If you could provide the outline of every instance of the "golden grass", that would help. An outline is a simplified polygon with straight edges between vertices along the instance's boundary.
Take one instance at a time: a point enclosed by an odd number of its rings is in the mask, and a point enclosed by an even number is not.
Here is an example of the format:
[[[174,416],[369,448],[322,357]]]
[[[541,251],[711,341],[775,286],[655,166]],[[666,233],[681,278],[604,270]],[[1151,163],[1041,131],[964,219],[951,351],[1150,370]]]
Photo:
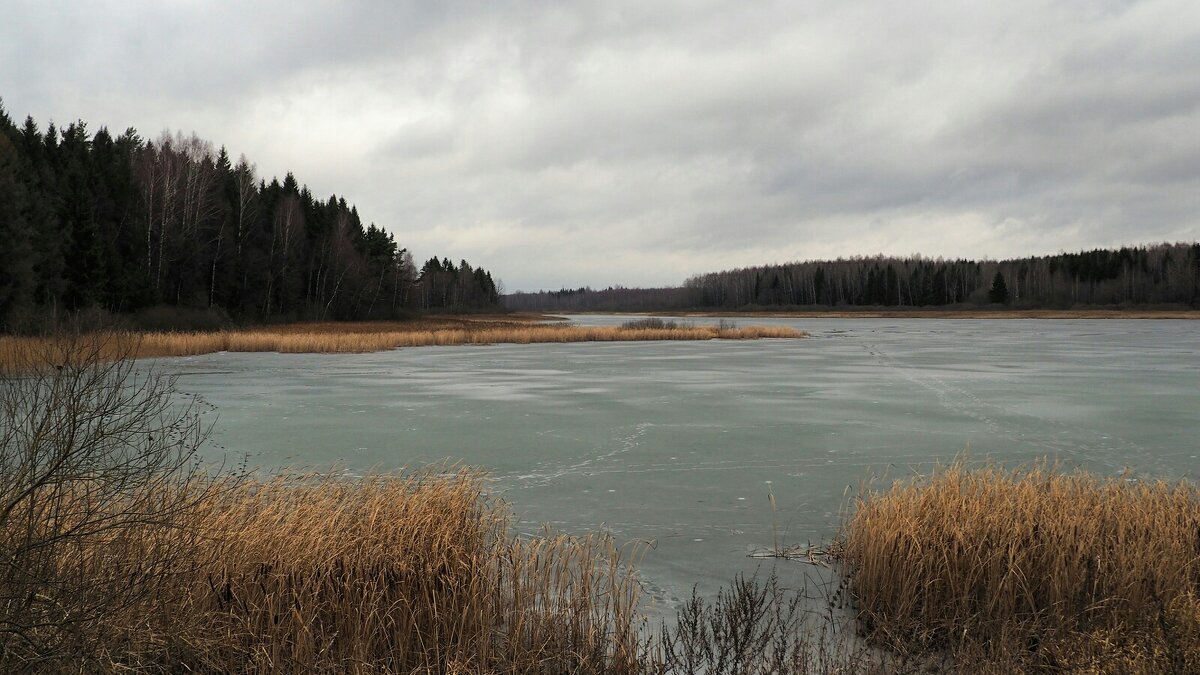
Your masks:
[[[871,640],[903,652],[947,651],[968,662],[991,663],[998,673],[1011,668],[1076,672],[1200,672],[1200,490],[1192,483],[1146,482],[1061,471],[1042,465],[1011,473],[995,467],[969,470],[961,461],[938,471],[929,479],[897,482],[890,489],[861,496],[837,543],[862,632]]]
[[[111,670],[130,668],[176,672],[369,673],[373,672],[504,673],[626,672],[636,669],[639,656],[637,610],[638,586],[622,567],[622,555],[602,536],[519,538],[512,533],[507,509],[482,497],[478,474],[462,472],[452,475],[371,478],[353,481],[324,477],[296,477],[243,484],[201,504],[180,527],[193,547],[191,561],[148,603],[112,615],[107,641],[114,645]]]
[[[384,351],[404,347],[475,344],[514,343],[524,344],[605,341],[697,340],[723,339],[732,340],[805,337],[806,333],[791,328],[754,326],[728,328],[704,326],[679,327],[666,329],[610,327],[582,327],[563,324],[534,324],[518,321],[449,319],[411,322],[333,323],[296,324],[210,332],[116,332],[106,341],[112,356],[134,352],[137,358],[187,356],[219,352],[352,353]],[[13,367],[26,362],[45,361],[44,349],[53,347],[53,340],[0,335],[0,367]]]
[[[515,537],[508,509],[484,496],[479,474],[462,471],[355,479],[305,475],[235,483],[214,491],[170,529],[152,528],[116,547],[102,539],[98,550],[73,549],[63,564],[75,571],[94,564],[97,578],[110,578],[124,556],[170,548],[175,571],[138,605],[115,607],[100,626],[89,626],[108,653],[99,670],[172,672],[635,673],[690,672],[665,668],[661,646],[640,630],[639,591],[625,556],[604,535]],[[790,667],[745,672],[809,672],[814,659],[827,665],[815,672],[915,672],[912,663],[959,672],[1179,673],[1200,671],[1200,490],[1188,483],[1135,482],[1038,466],[1014,473],[995,468],[972,470],[957,462],[924,481],[899,482],[883,492],[864,494],[833,548],[844,570],[861,634],[898,658],[877,658],[858,648],[833,652],[828,633],[798,637]],[[719,624],[735,632],[702,633],[695,641],[701,652],[775,617],[747,611],[735,602]]]

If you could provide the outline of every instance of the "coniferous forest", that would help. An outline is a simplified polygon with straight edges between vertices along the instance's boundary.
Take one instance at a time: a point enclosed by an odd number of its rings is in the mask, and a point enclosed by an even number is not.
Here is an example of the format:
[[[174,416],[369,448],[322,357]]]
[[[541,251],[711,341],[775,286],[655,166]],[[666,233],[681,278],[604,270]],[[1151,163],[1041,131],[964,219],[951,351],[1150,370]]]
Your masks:
[[[150,142],[131,129],[115,136],[103,127],[92,133],[81,120],[61,129],[50,123],[43,131],[31,117],[18,127],[0,105],[0,329],[25,330],[86,309],[121,315],[149,311],[181,316],[198,310],[243,322],[393,318],[414,310],[465,310],[495,306],[498,287],[487,270],[433,256],[420,269],[386,229],[364,223],[356,208],[341,197],[319,198],[289,172],[283,179],[263,179],[244,155],[234,162],[226,150],[196,136],[166,135]]]
[[[771,307],[903,307],[998,306],[1059,309],[1086,306],[1151,306],[1200,307],[1200,243],[1180,243],[1098,250],[996,261],[930,259],[917,256],[901,258],[879,256],[750,267],[694,276],[677,288],[591,290],[584,288],[548,292],[513,294],[505,297],[508,308],[547,311],[582,310],[621,311]]]

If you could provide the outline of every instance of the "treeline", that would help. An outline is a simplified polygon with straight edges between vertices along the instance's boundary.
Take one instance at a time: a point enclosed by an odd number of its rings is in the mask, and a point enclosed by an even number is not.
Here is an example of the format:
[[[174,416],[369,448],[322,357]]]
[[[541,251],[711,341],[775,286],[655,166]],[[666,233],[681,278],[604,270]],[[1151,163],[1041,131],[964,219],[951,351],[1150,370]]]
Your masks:
[[[498,301],[497,286],[487,270],[434,257],[418,270],[409,254],[385,229],[364,223],[355,207],[336,195],[320,200],[290,173],[282,180],[263,180],[244,156],[234,163],[225,150],[195,136],[165,135],[146,142],[131,128],[116,137],[103,127],[91,135],[83,122],[41,130],[31,117],[18,127],[0,106],[0,328],[17,329],[88,308],[123,314],[158,306],[217,311],[243,321],[287,319],[358,319],[395,317],[409,310],[469,309],[494,306]]]
[[[637,311],[763,307],[921,307],[1003,305],[1027,308],[1063,308],[1085,305],[1175,305],[1200,306],[1200,244],[1180,243],[1090,251],[996,261],[930,259],[917,256],[902,258],[877,256],[754,267],[697,275],[687,280],[682,287],[643,289],[617,287],[600,290],[584,288],[534,293],[516,293],[504,297],[510,309],[546,311]]]
[[[507,308],[522,311],[555,312],[586,311],[646,311],[680,309],[688,307],[688,293],[685,289],[676,287],[660,288],[627,288],[617,286],[599,290],[586,287],[548,291],[512,293],[504,296],[504,303]]]
[[[815,261],[739,269],[695,276],[685,282],[689,305],[704,307],[783,306],[940,306],[962,304],[1009,304],[1024,307],[1069,307],[1079,305],[1200,305],[1200,244],[1164,244],[994,261],[984,261],[878,257]]]

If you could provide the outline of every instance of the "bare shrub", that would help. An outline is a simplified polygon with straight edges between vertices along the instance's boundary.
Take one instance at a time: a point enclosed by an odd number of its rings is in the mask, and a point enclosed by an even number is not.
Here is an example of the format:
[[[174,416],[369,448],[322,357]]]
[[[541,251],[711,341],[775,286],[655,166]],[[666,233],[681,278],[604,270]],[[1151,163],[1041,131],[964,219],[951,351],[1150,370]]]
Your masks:
[[[773,572],[765,581],[739,576],[713,600],[706,601],[695,593],[678,611],[674,627],[664,626],[659,639],[658,667],[662,673],[729,675],[799,675],[844,673],[883,674],[910,672],[903,660],[874,651],[854,638],[853,630],[835,611],[839,591],[822,582],[807,580],[803,588],[788,590]]]
[[[679,328],[680,324],[674,320],[669,321],[656,317],[645,318],[627,321],[621,324],[621,328],[629,330],[645,329],[664,330],[669,330]]]
[[[148,604],[196,562],[198,539],[180,525],[198,504],[210,497],[215,485],[196,463],[196,452],[206,435],[195,411],[172,401],[173,381],[153,373],[136,371],[126,354],[112,354],[112,346],[102,337],[76,335],[42,343],[38,348],[5,355],[0,390],[0,670],[47,669],[63,663],[86,669],[122,644]]]

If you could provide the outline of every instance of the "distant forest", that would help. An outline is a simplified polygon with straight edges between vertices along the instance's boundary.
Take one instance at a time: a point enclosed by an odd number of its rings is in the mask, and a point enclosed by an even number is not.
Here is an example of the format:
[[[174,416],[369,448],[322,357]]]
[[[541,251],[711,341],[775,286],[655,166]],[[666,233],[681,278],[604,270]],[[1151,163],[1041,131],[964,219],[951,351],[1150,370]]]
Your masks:
[[[157,141],[144,141],[132,128],[115,137],[103,128],[90,135],[82,120],[59,130],[52,122],[43,133],[31,117],[18,127],[0,105],[0,328],[18,330],[44,324],[57,316],[88,310],[125,314],[152,309],[167,315],[203,310],[242,321],[391,318],[411,310],[473,309],[497,305],[497,286],[488,271],[434,256],[419,269],[386,229],[364,224],[356,208],[337,195],[321,200],[289,172],[283,180],[263,180],[243,155],[235,164],[225,150],[195,136],[163,134]]]
[[[698,275],[687,280],[682,287],[645,289],[613,288],[598,290],[584,288],[535,293],[516,293],[504,297],[507,308],[544,311],[630,311],[720,308],[845,307],[908,307],[1007,306],[1023,308],[1066,308],[1080,306],[1200,306],[1200,243],[1127,247],[997,261],[948,260],[914,257],[900,258],[877,256],[754,267]]]

